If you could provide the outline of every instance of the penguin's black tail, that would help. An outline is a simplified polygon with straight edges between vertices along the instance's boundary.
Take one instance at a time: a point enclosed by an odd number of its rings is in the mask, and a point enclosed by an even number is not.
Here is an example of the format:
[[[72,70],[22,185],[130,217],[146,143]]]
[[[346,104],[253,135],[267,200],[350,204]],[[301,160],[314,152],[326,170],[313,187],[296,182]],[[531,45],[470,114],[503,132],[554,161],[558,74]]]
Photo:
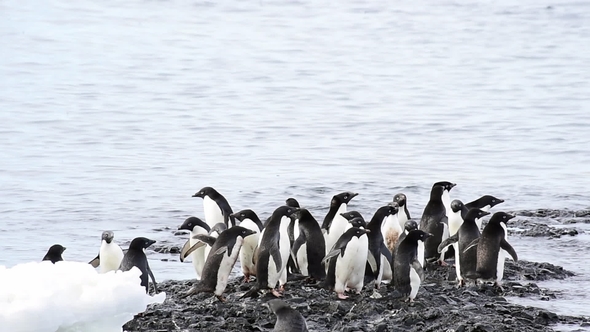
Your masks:
[[[197,282],[188,292],[180,296],[180,298],[185,298],[202,292],[206,292],[206,290],[205,290],[200,287],[200,283]]]
[[[241,296],[240,299],[249,298],[256,298],[260,296],[260,289],[258,285],[254,285],[251,289]]]

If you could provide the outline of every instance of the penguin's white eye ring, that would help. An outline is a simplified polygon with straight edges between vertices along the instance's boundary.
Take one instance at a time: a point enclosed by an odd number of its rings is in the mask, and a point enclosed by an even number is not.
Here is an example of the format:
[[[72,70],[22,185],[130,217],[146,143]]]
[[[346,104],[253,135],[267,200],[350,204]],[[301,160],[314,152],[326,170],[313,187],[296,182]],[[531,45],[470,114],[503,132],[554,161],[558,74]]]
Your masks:
[[[347,199],[349,197],[346,195],[345,194],[344,199]]]
[[[241,217],[245,217],[245,214],[243,213],[242,212]]]

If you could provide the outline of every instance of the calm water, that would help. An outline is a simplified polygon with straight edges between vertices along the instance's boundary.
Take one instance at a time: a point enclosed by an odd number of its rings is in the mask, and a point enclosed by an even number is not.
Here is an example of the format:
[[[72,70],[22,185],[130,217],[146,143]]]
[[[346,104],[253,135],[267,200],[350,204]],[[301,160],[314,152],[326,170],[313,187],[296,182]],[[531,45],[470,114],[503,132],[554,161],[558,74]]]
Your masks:
[[[369,215],[400,190],[408,194],[412,216],[419,218],[433,181],[448,180],[459,183],[452,196],[467,201],[489,193],[508,200],[501,208],[508,210],[543,208],[582,209],[590,207],[590,95],[590,2],[486,1],[419,1],[390,4],[380,1],[81,1],[52,0],[35,3],[10,0],[0,2],[0,191],[0,266],[40,259],[51,244],[60,243],[68,248],[64,259],[86,261],[97,255],[102,230],[113,229],[118,240],[127,242],[137,235],[178,242],[164,227],[176,228],[189,214],[203,217],[202,200],[189,197],[203,186],[213,186],[226,196],[234,209],[251,208],[264,217],[291,195],[322,219],[332,195],[345,190],[361,192],[351,206]],[[549,285],[579,294],[553,303],[560,312],[589,315],[588,278],[588,237],[583,235],[571,240],[511,239],[522,259],[551,261],[582,274],[567,286],[560,282]],[[151,254],[157,280],[194,278],[193,265],[155,259],[178,257]]]

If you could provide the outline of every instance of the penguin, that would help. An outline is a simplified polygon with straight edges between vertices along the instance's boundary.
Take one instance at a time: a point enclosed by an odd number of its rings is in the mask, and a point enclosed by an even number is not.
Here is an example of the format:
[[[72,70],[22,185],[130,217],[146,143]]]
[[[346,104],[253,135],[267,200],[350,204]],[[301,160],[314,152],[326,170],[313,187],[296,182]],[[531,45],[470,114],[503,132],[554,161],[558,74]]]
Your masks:
[[[506,240],[507,228],[506,223],[516,216],[501,212],[495,212],[492,216],[483,231],[480,237],[474,240],[468,245],[464,251],[466,252],[473,247],[477,245],[477,262],[476,273],[468,277],[486,281],[493,280],[495,286],[501,287],[505,261],[504,256],[499,254],[503,250],[509,253],[514,261],[518,261],[517,254],[511,245]]]
[[[204,187],[191,197],[198,197],[203,198],[203,205],[205,217],[205,220],[211,228],[218,223],[224,223],[228,228],[236,225],[235,219],[231,215],[233,212],[231,207],[225,197],[221,195],[218,191],[211,187]]]
[[[287,303],[282,300],[278,299],[272,299],[267,303],[271,311],[276,315],[277,319],[272,332],[306,332],[308,331],[306,322],[303,316],[296,310],[290,307]]]
[[[368,249],[368,239],[367,235],[371,230],[352,227],[347,230],[340,237],[322,261],[325,264],[329,266],[325,285],[336,292],[339,299],[345,299],[349,297],[344,294],[346,289],[354,289],[357,294],[361,292],[364,282],[365,269],[369,252]]]
[[[464,218],[470,208],[478,208],[484,211],[489,211],[493,207],[504,202],[504,200],[495,197],[490,195],[484,195],[478,199],[471,202],[465,204],[465,208],[462,212]],[[481,218],[476,220],[478,226],[481,231],[482,223]]]
[[[393,202],[392,205],[397,209],[395,214],[388,215],[383,222],[381,230],[382,232],[385,244],[389,251],[393,254],[398,241],[399,237],[403,231],[403,228],[400,224],[398,217],[399,211],[400,209],[396,202]]]
[[[50,261],[54,264],[59,261],[63,261],[62,254],[67,249],[59,244],[54,244],[49,248],[47,254],[43,257],[42,261]]]
[[[227,285],[230,274],[238,258],[240,250],[247,238],[257,233],[256,231],[239,226],[233,226],[224,231],[215,239],[203,269],[201,281],[192,288],[182,297],[186,297],[201,292],[213,293],[221,302],[225,302],[225,298],[222,295]],[[198,235],[199,239],[206,239],[208,236]],[[200,244],[205,246],[205,243]]]
[[[419,229],[431,234],[424,242],[424,254],[425,260],[436,258],[441,265],[446,265],[443,254],[438,255],[437,249],[440,243],[445,239],[444,235],[448,233],[448,227],[445,207],[442,198],[445,188],[440,185],[434,185],[430,194],[430,199],[425,208],[421,219]],[[423,267],[424,262],[420,262]]]
[[[180,254],[180,261],[183,262],[187,256],[188,250],[198,242],[196,235],[203,234],[208,234],[211,230],[208,224],[196,217],[193,216],[186,219],[178,229],[181,230],[186,230],[190,232],[190,237],[185,243]],[[204,247],[200,247],[190,254],[195,271],[197,275],[197,279],[201,278],[202,271],[210,248]]]
[[[448,221],[448,229],[449,237],[455,235],[463,222],[464,217],[463,210],[467,210],[462,201],[456,199],[451,202],[451,214],[447,215]],[[448,258],[451,256],[455,256],[455,266],[458,257],[456,249],[457,251],[458,244],[454,243],[451,247],[445,246],[442,252],[440,252],[443,257]]]
[[[348,203],[355,197],[359,194],[358,193],[346,192],[333,196],[330,204],[330,208],[322,223],[322,229],[325,234],[325,241],[326,251],[330,250],[338,239],[350,226],[347,220],[342,217],[340,213],[346,212]]]
[[[290,198],[286,199],[286,206],[295,207],[300,208],[300,205],[298,201],[294,198]]]
[[[295,240],[291,250],[292,257],[302,275],[310,277],[315,280],[323,280],[326,275],[326,271],[321,262],[325,254],[325,240],[318,222],[307,209],[301,209],[290,217],[298,219],[299,235]]]
[[[432,189],[435,186],[439,185],[443,187],[443,192],[441,195],[441,199],[445,207],[446,216],[448,217],[450,215],[451,211],[451,202],[450,193],[451,189],[455,187],[456,185],[457,184],[446,181],[441,181],[434,183]]]
[[[360,227],[354,225],[362,225],[362,228],[366,228],[366,222],[360,212],[353,210],[354,211],[349,211],[339,214],[343,217],[350,223],[351,223],[352,227]],[[357,221],[352,222],[354,218],[360,218],[356,220]]]
[[[145,287],[147,293],[149,292],[148,281],[148,274],[151,278],[154,286],[155,293],[158,292],[155,278],[149,266],[147,257],[146,256],[144,250],[157,241],[143,237],[137,237],[132,240],[127,251],[122,260],[119,270],[124,271],[130,271],[135,265],[142,273],[140,277],[141,281],[141,285]]]
[[[375,280],[375,287],[379,288],[382,280],[385,267],[384,262],[385,261],[389,262],[392,266],[392,256],[385,244],[382,231],[381,231],[383,222],[391,215],[396,214],[398,210],[397,204],[388,204],[388,205],[380,207],[375,213],[371,220],[367,225],[367,229],[371,232],[367,235],[368,239],[368,250],[369,248],[367,273],[368,281]]]
[[[111,231],[104,231],[102,234],[101,247],[100,247],[98,256],[88,263],[95,268],[100,266],[100,273],[105,273],[111,271],[116,271],[119,267],[124,255],[123,251],[120,246],[113,242],[114,237],[114,233]]]
[[[419,229],[418,228],[418,224],[413,220],[408,220],[405,224],[404,226],[404,230],[398,239],[398,241],[397,245],[399,245],[407,235],[410,231]]]
[[[260,238],[259,246],[257,250],[256,272],[257,282],[255,287],[241,297],[252,296],[260,290],[267,289],[271,289],[273,295],[277,297],[282,296],[275,288],[279,283],[281,291],[287,280],[286,267],[290,253],[290,245],[287,228],[290,222],[290,216],[300,209],[287,206],[281,206],[274,211]]]
[[[393,282],[395,290],[401,293],[405,301],[413,302],[418,292],[421,283],[424,279],[424,274],[423,267],[417,259],[417,246],[419,241],[426,241],[432,235],[421,230],[411,230],[401,242],[398,247],[394,259],[394,275]]]
[[[241,223],[238,225],[254,232],[253,234],[245,238],[241,247],[239,257],[241,268],[244,275],[244,282],[249,282],[250,276],[256,276],[256,267],[253,258],[256,247],[257,248],[260,235],[263,229],[263,226],[261,221],[254,211],[250,209],[246,209],[233,214],[233,217]]]
[[[401,229],[404,229],[405,225],[406,222],[411,219],[410,214],[407,207],[407,199],[406,195],[402,193],[397,193],[393,198],[393,202],[397,203],[397,204],[399,208],[398,209],[397,218]]]
[[[467,251],[465,251],[466,247],[474,240],[480,237],[480,233],[479,228],[476,223],[476,220],[490,213],[476,208],[474,208],[469,210],[458,231],[450,237],[445,240],[439,245],[438,250],[440,253],[446,247],[450,245],[456,246],[455,249],[455,267],[457,283],[459,287],[465,285],[465,277],[472,275],[476,272],[477,256],[477,252],[474,247]],[[449,224],[451,223],[451,219],[449,219]]]
[[[291,222],[289,224],[288,228],[288,232],[290,243],[291,248],[294,246],[295,239],[299,237],[299,228],[298,224],[299,222],[298,218],[291,218]],[[298,268],[297,264],[296,264],[292,255],[290,255],[288,260],[287,267],[287,272],[290,273],[302,273]],[[299,202],[294,198],[287,198],[286,201],[286,205],[291,207],[300,208]]]

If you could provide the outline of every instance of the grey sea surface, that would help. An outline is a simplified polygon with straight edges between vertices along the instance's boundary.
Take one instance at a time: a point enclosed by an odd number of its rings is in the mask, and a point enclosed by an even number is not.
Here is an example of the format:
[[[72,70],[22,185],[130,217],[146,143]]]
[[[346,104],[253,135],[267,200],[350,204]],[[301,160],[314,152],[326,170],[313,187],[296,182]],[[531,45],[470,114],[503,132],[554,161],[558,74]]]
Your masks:
[[[203,218],[202,200],[190,196],[203,186],[214,186],[227,198],[235,211],[249,207],[265,218],[288,197],[295,197],[321,221],[334,194],[347,190],[361,193],[349,206],[368,216],[399,192],[407,193],[412,218],[419,218],[433,182],[447,180],[458,184],[451,195],[466,202],[488,193],[507,200],[494,211],[547,208],[577,210],[590,208],[590,3],[570,1],[415,1],[409,2],[367,1],[87,1],[52,0],[35,2],[9,0],[0,2],[0,265],[13,266],[22,262],[41,260],[48,247],[57,242],[67,247],[64,259],[86,261],[97,255],[102,230],[114,230],[116,240],[126,244],[135,236],[147,236],[160,242],[182,243],[172,232],[191,214]],[[586,224],[578,224],[582,235],[557,239],[510,237],[521,259],[551,262],[578,273],[576,278],[540,285],[564,291],[562,299],[527,303],[571,315],[590,315],[589,238]],[[192,264],[179,264],[177,255],[148,252],[157,280],[195,278]]]

